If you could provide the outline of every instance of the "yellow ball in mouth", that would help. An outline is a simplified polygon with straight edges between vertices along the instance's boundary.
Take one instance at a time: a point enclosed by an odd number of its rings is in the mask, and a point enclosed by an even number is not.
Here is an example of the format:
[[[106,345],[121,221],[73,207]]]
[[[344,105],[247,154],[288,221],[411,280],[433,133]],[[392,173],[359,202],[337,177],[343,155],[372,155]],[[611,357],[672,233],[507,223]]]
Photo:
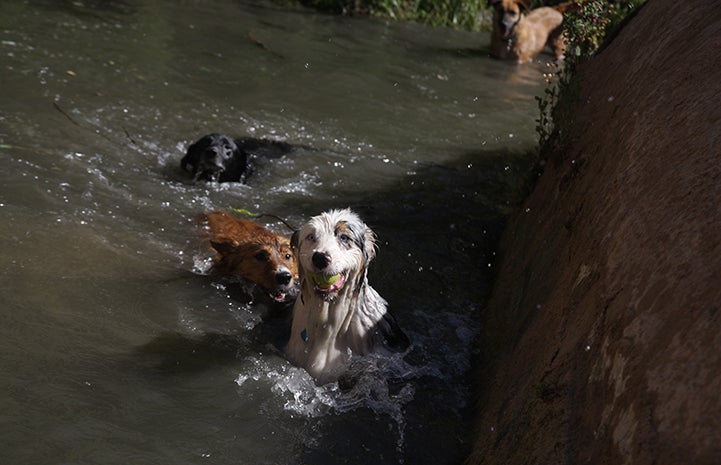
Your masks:
[[[315,274],[310,274],[310,277],[314,285],[322,289],[330,288],[339,280],[341,276],[340,274],[331,275],[327,275],[320,273]]]

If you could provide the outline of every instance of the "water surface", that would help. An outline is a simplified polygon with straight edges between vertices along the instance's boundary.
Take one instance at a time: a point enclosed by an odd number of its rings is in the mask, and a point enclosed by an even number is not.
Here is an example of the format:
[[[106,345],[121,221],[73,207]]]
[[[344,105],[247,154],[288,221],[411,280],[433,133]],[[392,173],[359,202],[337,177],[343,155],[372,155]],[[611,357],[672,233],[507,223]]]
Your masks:
[[[364,18],[340,18],[258,1],[7,1],[0,5],[0,213],[1,306],[0,347],[1,463],[90,464],[301,464],[460,463],[467,452],[471,426],[470,357],[494,264],[493,250],[506,216],[518,203],[535,141],[536,95],[543,93],[542,65],[518,66],[487,59],[487,36]],[[357,384],[347,391],[334,384],[317,387],[304,372],[288,364],[272,343],[282,330],[262,321],[269,309],[261,299],[248,297],[239,286],[208,274],[207,252],[200,248],[193,217],[205,210],[235,208],[277,214],[297,226],[325,209],[353,207],[378,234],[380,248],[369,277],[414,343],[409,352],[392,358],[366,358],[356,362]],[[272,138],[305,147],[290,156],[264,163],[247,184],[193,184],[178,167],[187,145],[208,132]],[[282,234],[291,232],[272,219],[266,225]]]

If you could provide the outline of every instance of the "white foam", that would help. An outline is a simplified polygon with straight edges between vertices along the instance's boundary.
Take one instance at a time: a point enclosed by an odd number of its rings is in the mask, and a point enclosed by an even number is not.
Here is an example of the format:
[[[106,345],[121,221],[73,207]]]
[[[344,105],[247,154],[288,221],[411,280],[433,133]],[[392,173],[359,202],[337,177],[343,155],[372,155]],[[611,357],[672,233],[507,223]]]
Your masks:
[[[338,382],[318,386],[305,370],[285,363],[271,367],[265,359],[252,356],[246,360],[250,362],[249,368],[238,375],[235,381],[240,388],[249,382],[270,383],[269,389],[283,404],[283,409],[292,417],[318,418],[332,413],[343,414],[359,409],[369,409],[376,415],[389,417],[395,425],[396,435],[396,449],[401,457],[405,446],[405,434],[406,422],[404,409],[415,397],[415,387],[412,380],[438,371],[426,367],[413,367],[404,360],[404,354],[388,355],[371,355],[363,357],[355,357],[351,360],[347,373],[349,388],[341,388]]]
[[[196,274],[203,275],[208,275],[213,264],[214,260],[212,256],[206,256],[199,254],[193,256],[193,261],[192,272]]]

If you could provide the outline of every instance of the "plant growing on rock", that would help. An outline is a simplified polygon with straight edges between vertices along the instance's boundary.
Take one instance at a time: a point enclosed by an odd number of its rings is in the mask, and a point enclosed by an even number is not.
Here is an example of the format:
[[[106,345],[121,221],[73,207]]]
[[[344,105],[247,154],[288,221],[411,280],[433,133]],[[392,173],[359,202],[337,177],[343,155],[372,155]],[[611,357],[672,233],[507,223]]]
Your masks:
[[[567,47],[564,62],[545,75],[547,84],[543,97],[536,97],[539,109],[539,117],[536,128],[539,136],[539,143],[542,150],[556,138],[560,143],[572,122],[570,115],[564,109],[563,99],[572,99],[577,93],[577,83],[574,77],[578,66],[598,52],[611,34],[621,26],[622,21],[646,0],[611,1],[607,0],[575,0],[576,7],[569,10],[564,16],[564,34],[567,40]]]

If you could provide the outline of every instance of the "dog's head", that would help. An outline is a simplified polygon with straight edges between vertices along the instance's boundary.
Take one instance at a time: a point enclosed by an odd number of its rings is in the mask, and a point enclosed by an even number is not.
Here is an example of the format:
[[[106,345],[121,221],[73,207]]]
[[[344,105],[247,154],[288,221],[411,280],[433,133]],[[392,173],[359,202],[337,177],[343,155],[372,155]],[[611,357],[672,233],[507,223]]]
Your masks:
[[[213,269],[222,274],[243,279],[259,286],[266,290],[275,301],[288,301],[296,296],[299,289],[298,266],[288,238],[276,234],[251,221],[237,218],[225,212],[211,212],[201,217],[201,221],[206,229],[211,246],[219,253]]]
[[[222,241],[223,242],[212,241],[211,245],[216,249],[221,257],[216,266],[225,274],[244,279],[262,287],[268,292],[271,298],[279,302],[287,301],[295,297],[298,292],[298,274],[296,261],[290,246],[288,239],[273,241],[256,241],[245,243]]]
[[[372,230],[354,213],[349,209],[328,211],[312,218],[309,222],[293,235],[291,243],[297,255],[301,285],[327,301],[332,301],[341,293],[348,289],[358,289],[366,279],[367,265],[375,256],[375,236]]]
[[[247,156],[244,151],[240,149],[233,138],[222,134],[211,134],[204,136],[189,147],[186,154],[181,161],[181,168],[191,172],[196,180],[221,182],[226,181],[242,181],[248,163]]]
[[[488,0],[488,5],[494,9],[494,25],[500,33],[502,38],[506,39],[511,37],[514,33],[515,28],[522,18],[522,16],[530,7],[530,0]]]

